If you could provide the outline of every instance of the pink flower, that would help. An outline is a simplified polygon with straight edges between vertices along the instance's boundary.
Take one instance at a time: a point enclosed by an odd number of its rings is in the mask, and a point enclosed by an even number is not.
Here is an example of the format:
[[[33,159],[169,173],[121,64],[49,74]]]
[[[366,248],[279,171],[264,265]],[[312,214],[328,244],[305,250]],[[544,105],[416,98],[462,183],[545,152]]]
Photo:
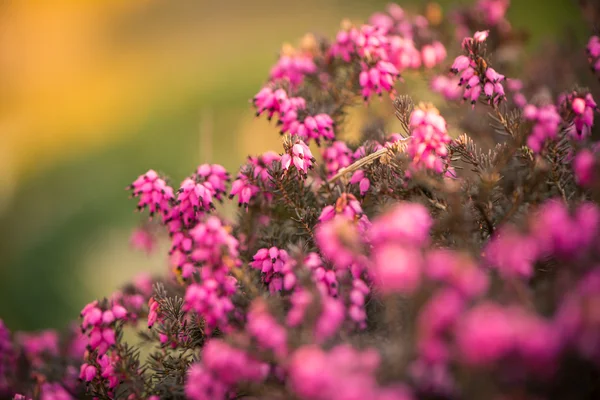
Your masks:
[[[513,325],[509,316],[500,306],[493,303],[482,303],[471,310],[466,314],[461,319],[455,330],[456,338],[456,344],[460,352],[460,358],[467,364],[475,366],[488,365],[499,360],[504,357],[513,349],[515,342],[515,334]]]
[[[292,270],[292,261],[285,250],[274,247],[269,248],[260,248],[254,256],[250,266],[261,271],[264,282],[268,284],[271,293],[283,290],[291,290],[295,284],[296,278]]]
[[[442,282],[453,288],[464,296],[468,298],[484,295],[489,285],[489,280],[487,275],[473,259],[465,253],[458,252],[446,249],[437,249],[429,252],[426,257],[426,262],[425,273],[428,278],[434,281]]]
[[[562,109],[574,115],[573,120],[573,125],[569,128],[569,133],[572,138],[576,140],[580,140],[584,139],[591,134],[591,129],[594,122],[594,114],[597,108],[597,105],[590,93],[585,94],[580,94],[576,92],[574,92],[567,94],[562,94],[559,98],[559,104]]]
[[[251,306],[247,316],[248,321],[246,328],[251,335],[257,340],[259,346],[265,349],[273,351],[277,357],[285,357],[287,353],[287,333],[284,327],[279,324],[269,312],[266,303],[261,299],[256,299]]]
[[[317,67],[310,55],[298,53],[288,55],[286,54],[282,55],[277,62],[271,69],[270,78],[272,81],[276,81],[284,79],[290,82],[293,88],[299,85],[303,82],[305,76],[307,75],[316,73]]]
[[[256,115],[258,116],[267,111],[267,117],[269,120],[276,114],[280,113],[282,105],[288,98],[287,93],[282,89],[272,90],[274,89],[268,86],[261,89],[257,95],[253,99],[253,103],[257,110]]]
[[[596,36],[592,36],[589,40],[586,49],[588,56],[588,60],[593,71],[597,74],[600,70],[600,37]]]
[[[140,176],[127,188],[131,190],[134,197],[139,197],[138,210],[142,210],[148,208],[152,217],[156,212],[165,215],[171,210],[171,203],[174,199],[173,189],[162,179],[158,175],[155,171],[150,170],[145,174]]]
[[[364,262],[362,256],[359,252],[360,248],[363,247],[357,227],[349,221],[343,218],[338,216],[329,221],[324,222],[318,225],[315,234],[316,240],[320,250],[324,257],[330,260],[336,269],[345,269],[356,263],[360,264]]]
[[[232,277],[227,277],[222,284],[213,279],[206,279],[200,284],[191,284],[187,288],[184,300],[184,310],[189,311],[194,311],[206,321],[207,329],[209,332],[216,327],[225,330],[229,327],[229,315],[234,310],[234,306],[231,297],[236,290],[236,280]]]
[[[440,94],[447,100],[453,101],[461,98],[463,90],[458,85],[459,81],[459,77],[449,77],[442,75],[436,75],[431,81],[430,86],[433,91]]]
[[[356,197],[351,194],[343,193],[336,201],[335,205],[326,206],[322,211],[319,217],[319,221],[322,222],[328,221],[332,219],[337,215],[342,215],[346,220],[353,221],[358,220],[362,214],[362,209]]]
[[[577,154],[573,162],[573,168],[577,181],[580,185],[584,187],[589,187],[597,178],[597,174],[598,166],[594,152],[587,149],[584,149]]]
[[[352,154],[351,150],[347,147],[346,143],[342,141],[334,141],[329,147],[325,148],[322,152],[323,160],[325,164],[325,168],[329,177],[333,176],[341,169],[348,166],[352,163]]]
[[[379,364],[379,356],[374,350],[368,349],[361,352],[347,345],[339,345],[326,353],[318,347],[309,345],[300,348],[294,353],[290,362],[289,373],[289,380],[291,388],[300,399],[310,400],[378,399],[379,388],[375,376],[375,371]]]
[[[372,271],[375,283],[383,293],[391,293],[412,294],[420,287],[423,264],[423,258],[420,251],[413,247],[404,246],[390,243],[391,244],[378,245],[373,252],[374,261],[373,259]]]
[[[80,370],[79,379],[83,380],[87,382],[91,382],[95,377],[97,373],[97,368],[92,365],[85,363],[81,365]]]
[[[369,233],[370,242],[374,244],[389,242],[395,242],[405,244],[411,246],[423,246],[427,244],[429,240],[429,231],[433,223],[428,211],[423,205],[417,203],[401,202],[392,209],[375,220]]]
[[[351,184],[357,184],[359,185],[360,195],[363,196],[366,194],[370,187],[370,182],[368,178],[365,175],[363,170],[357,170],[352,176],[349,182]]]
[[[362,89],[360,90],[365,101],[368,101],[373,92],[380,96],[381,96],[383,91],[394,93],[394,83],[400,78],[400,74],[397,68],[391,63],[387,61],[379,60],[373,67],[363,63],[362,66],[362,71],[359,76],[359,83]]]
[[[476,4],[476,10],[482,14],[484,18],[485,24],[490,26],[494,26],[503,20],[510,4],[510,0],[479,0]]]
[[[231,346],[224,341],[219,339],[213,339],[208,341],[203,348],[202,357],[202,362],[206,369],[214,375],[216,380],[220,381],[230,386],[234,385],[240,382],[261,382],[266,378],[269,368],[267,364],[258,361],[254,359],[245,352]]]
[[[296,168],[301,174],[306,175],[309,169],[311,169],[314,161],[312,154],[308,146],[304,142],[300,140],[296,140],[295,144],[289,149],[289,152],[284,154],[281,159],[282,168],[287,171],[293,163]]]
[[[511,227],[503,227],[495,234],[485,247],[484,252],[485,258],[493,267],[497,268],[501,275],[507,278],[517,277],[526,279],[532,277],[534,272],[533,266],[539,255],[539,249],[536,240],[526,235],[521,234]]]
[[[489,35],[489,30],[485,30],[487,31],[479,31],[474,33],[473,39],[477,42],[485,42]]]
[[[446,122],[437,109],[433,107],[421,107],[415,109],[411,114],[410,118],[411,138],[407,150],[408,155],[412,158],[412,166],[416,169],[428,169],[438,173],[443,173],[445,166],[445,160],[448,155],[447,144],[451,142],[451,139],[447,132]]]
[[[524,118],[533,122],[534,124],[530,135],[527,140],[527,144],[534,152],[539,153],[547,141],[556,139],[557,137],[562,120],[555,106],[551,104],[538,108],[532,105],[526,105],[523,112]]]
[[[156,239],[154,235],[147,229],[139,228],[134,230],[131,236],[130,241],[131,246],[136,249],[145,251],[146,253],[150,254],[155,247],[156,243]]]
[[[228,399],[228,393],[230,390],[230,386],[215,378],[212,373],[208,371],[204,365],[199,363],[195,363],[188,368],[186,376],[185,391],[185,396],[191,400],[224,400]]]

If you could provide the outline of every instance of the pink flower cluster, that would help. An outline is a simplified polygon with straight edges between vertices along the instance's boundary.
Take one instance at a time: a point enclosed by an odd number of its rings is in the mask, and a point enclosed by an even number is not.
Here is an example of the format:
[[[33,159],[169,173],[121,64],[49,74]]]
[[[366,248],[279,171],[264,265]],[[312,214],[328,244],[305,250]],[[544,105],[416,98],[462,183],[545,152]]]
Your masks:
[[[424,265],[422,249],[429,242],[429,230],[432,225],[432,220],[426,208],[418,203],[400,203],[387,213],[383,214],[374,221],[369,233],[370,242],[373,246],[372,253],[373,259],[371,270],[375,283],[383,293],[391,293],[395,292],[409,294],[413,293],[420,287]]]
[[[288,254],[285,250],[274,247],[269,248],[260,248],[254,256],[250,266],[261,271],[263,280],[269,287],[269,291],[272,293],[284,290],[291,290],[296,283],[296,275],[292,272],[290,259]]]
[[[490,26],[494,26],[504,20],[506,14],[510,4],[510,0],[479,0],[476,5],[475,10],[482,14],[485,24]]]
[[[423,106],[415,109],[410,116],[411,139],[407,148],[407,152],[411,160],[412,167],[416,170],[427,169],[431,170],[437,173],[441,173],[445,170],[446,166],[445,160],[448,155],[447,145],[452,141],[447,132],[446,123],[445,119],[441,116],[436,108],[432,106]]]
[[[259,362],[244,352],[219,339],[212,339],[206,343],[203,349],[202,362],[191,365],[188,370],[185,388],[185,395],[191,400],[203,400],[226,399],[233,386],[241,382],[261,382],[266,378],[269,368],[267,364]]]
[[[81,313],[82,318],[81,329],[88,337],[88,346],[91,350],[95,350],[95,359],[90,359],[81,365],[79,378],[87,382],[90,382],[97,378],[107,380],[109,390],[115,388],[120,380],[120,376],[116,367],[119,359],[118,355],[114,352],[110,351],[116,343],[115,324],[120,321],[124,322],[128,320],[129,314],[125,308],[117,303],[100,304],[95,301],[85,306]]]
[[[238,261],[238,241],[229,233],[227,228],[223,225],[218,217],[211,216],[206,221],[195,226],[189,233],[192,244],[186,262],[181,264],[183,278],[190,278],[196,269],[194,265],[199,265],[199,276],[202,282],[189,285],[186,291],[184,307],[187,310],[193,310],[206,321],[208,331],[218,327],[225,330],[228,325],[228,315],[234,308],[230,298],[237,290],[237,280],[229,274],[230,268],[237,267]]]
[[[253,301],[247,314],[247,323],[246,328],[248,332],[256,341],[262,349],[271,351],[276,357],[286,357],[288,350],[288,343],[287,345],[288,335],[286,329],[271,315],[264,300],[259,298]]]
[[[594,114],[597,109],[597,105],[590,93],[582,94],[575,92],[569,93],[564,93],[559,97],[558,102],[563,112],[573,115],[573,125],[569,128],[569,133],[572,138],[578,140],[584,139],[590,135],[594,120]]]
[[[402,386],[385,388],[380,387],[375,377],[375,373],[381,362],[378,353],[372,349],[359,351],[347,345],[339,345],[327,352],[318,347],[309,345],[300,348],[292,356],[289,369],[289,378],[292,389],[300,399],[323,400],[367,399],[380,400],[407,400],[412,399],[410,392]]]
[[[459,85],[459,78],[454,76],[455,77],[450,77],[443,75],[436,75],[431,79],[430,86],[431,90],[442,95],[446,100],[453,101],[460,99],[463,91]]]
[[[318,144],[322,140],[334,140],[334,122],[330,115],[326,113],[309,114],[306,107],[306,102],[304,98],[300,97],[289,97],[287,93],[282,89],[273,90],[269,85],[260,90],[258,94],[253,98],[253,103],[257,110],[257,116],[264,112],[268,113],[269,120],[275,115],[277,116],[281,134],[288,133],[293,136],[297,136],[304,140],[314,139]]]
[[[350,165],[353,161],[352,151],[348,147],[344,141],[335,141],[330,145],[322,150],[322,155],[325,167],[328,177],[335,175],[339,170]]]
[[[306,75],[315,74],[317,71],[317,67],[311,55],[300,53],[294,54],[283,54],[272,68],[270,74],[270,78],[273,82],[280,80],[286,80],[294,87],[296,87],[302,83]]]
[[[534,124],[530,135],[527,140],[527,144],[534,152],[539,153],[547,141],[556,139],[562,122],[562,119],[558,113],[557,108],[552,104],[546,105],[539,108],[533,105],[529,104],[524,107],[523,116],[526,120],[532,121]]]
[[[294,165],[296,169],[301,175],[306,176],[309,169],[311,169],[315,160],[309,147],[301,140],[297,139],[293,145],[289,149],[281,158],[282,169],[286,171],[293,165]]]
[[[134,197],[139,197],[137,208],[141,210],[148,208],[151,216],[157,213],[165,216],[171,211],[171,204],[175,197],[172,188],[167,185],[166,181],[159,177],[157,173],[153,170],[149,170],[146,174],[139,176],[129,187]]]
[[[281,157],[277,153],[269,151],[257,157],[249,157],[247,164],[242,167],[242,171],[239,173],[237,179],[233,182],[229,197],[238,196],[238,205],[247,207],[252,199],[259,193],[261,193],[261,189],[257,184],[261,184],[264,188],[269,189],[272,185],[270,180],[271,176],[268,169],[276,161],[280,161]],[[271,194],[267,191],[262,192],[265,199],[269,199]]]
[[[484,252],[485,258],[492,267],[497,268],[502,275],[508,278],[514,277],[529,278],[534,274],[534,263],[547,257],[555,257],[566,259],[584,256],[587,249],[598,243],[597,236],[600,219],[600,210],[593,203],[583,203],[571,214],[564,204],[558,201],[549,201],[542,205],[530,225],[528,233],[520,233],[514,228],[510,226],[502,227],[485,247]]]
[[[600,150],[600,147],[597,143],[591,150],[585,149],[577,153],[573,162],[573,168],[578,184],[584,187],[589,187],[600,178],[599,173],[598,173],[600,164],[597,155]]]
[[[600,37],[596,36],[592,36],[589,40],[586,49],[588,55],[588,59],[592,69],[596,75],[600,70]]]
[[[468,311],[460,318],[456,326],[456,344],[460,352],[461,361],[468,365],[481,366],[488,365],[509,357],[521,367],[529,368],[539,374],[551,372],[554,367],[554,362],[560,347],[559,337],[551,322],[531,313],[520,307],[504,307],[497,304],[483,302]]]
[[[468,101],[474,106],[479,98],[483,94],[490,104],[497,104],[505,99],[505,92],[502,83],[505,79],[505,76],[496,72],[493,68],[489,67],[487,63],[480,55],[488,35],[488,31],[476,32],[472,38],[465,38],[462,45],[467,55],[460,55],[454,61],[451,68],[452,73],[460,76],[459,85],[465,87],[463,94],[463,100]]]

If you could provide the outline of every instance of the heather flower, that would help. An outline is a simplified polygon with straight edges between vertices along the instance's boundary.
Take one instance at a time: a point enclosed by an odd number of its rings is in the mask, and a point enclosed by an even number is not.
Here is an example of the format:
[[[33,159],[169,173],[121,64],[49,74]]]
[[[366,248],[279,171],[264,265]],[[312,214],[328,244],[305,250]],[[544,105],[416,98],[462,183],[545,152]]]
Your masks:
[[[286,79],[292,87],[296,87],[303,82],[305,76],[307,75],[316,73],[317,67],[310,55],[297,52],[288,52],[291,54],[282,54],[276,64],[272,68],[270,74],[270,80],[275,81]]]
[[[453,288],[459,293],[469,298],[480,296],[484,294],[488,288],[489,280],[486,273],[481,269],[469,255],[462,253],[446,249],[437,249],[431,251],[426,255],[425,272],[428,279],[443,283]]]
[[[215,216],[211,216],[203,223],[197,224],[194,228],[189,231],[190,236],[193,241],[193,249],[189,257],[195,262],[200,263],[205,263],[212,267],[220,266],[224,257],[228,257],[234,259],[238,257],[238,249],[239,243],[230,233],[228,228],[222,224],[221,220]]]
[[[332,44],[329,50],[331,57],[337,57],[346,62],[350,62],[352,57],[356,54],[356,41],[359,34],[357,29],[349,25],[349,22],[345,21],[342,24],[342,30],[337,33],[335,41]]]
[[[224,400],[228,399],[228,394],[230,390],[229,386],[214,377],[212,373],[208,371],[204,364],[196,363],[190,366],[186,373],[185,396],[191,400]]]
[[[323,160],[328,177],[335,175],[338,171],[352,163],[352,152],[343,141],[335,141],[330,146],[323,149],[322,154]]]
[[[170,211],[171,203],[174,199],[173,189],[162,179],[158,175],[155,171],[150,170],[145,174],[140,176],[127,188],[131,190],[134,197],[139,197],[137,208],[141,210],[148,208],[151,216],[157,213],[165,215]]]
[[[475,366],[486,366],[503,358],[513,349],[515,336],[513,325],[510,316],[502,307],[493,303],[483,303],[470,310],[462,317],[455,330],[456,340],[456,344],[460,352],[461,360],[467,364]]]
[[[362,329],[366,329],[367,316],[365,308],[366,298],[370,293],[370,289],[363,280],[357,278],[352,281],[352,289],[349,296],[350,304],[348,309],[348,313],[351,319]]]
[[[330,115],[324,113],[320,113],[313,115],[309,115],[306,109],[306,101],[302,98],[297,97],[287,99],[283,102],[280,111],[280,118],[278,122],[280,126],[280,134],[288,133],[293,136],[297,136],[303,140],[315,139],[318,144],[322,140],[333,140],[335,136],[334,131],[334,122]]]
[[[351,194],[343,193],[336,201],[335,205],[326,206],[322,211],[319,217],[319,222],[325,222],[333,219],[336,215],[340,215],[350,221],[358,220],[362,215],[362,209],[358,200]]]
[[[58,333],[53,330],[45,330],[38,333],[19,333],[17,336],[17,341],[21,346],[27,358],[35,365],[42,365],[42,357],[49,355],[58,355],[59,351],[59,340]]]
[[[269,289],[271,293],[284,289],[289,291],[294,286],[296,277],[291,270],[291,265],[289,255],[285,250],[274,247],[269,248],[260,248],[254,256],[250,266],[261,271],[264,282],[269,285]]]
[[[90,382],[95,378],[97,373],[97,369],[95,366],[85,363],[81,365],[80,370],[79,379],[84,380],[82,381]]]
[[[13,345],[11,339],[10,331],[6,327],[1,318],[0,320],[0,395],[4,395],[10,390],[10,376],[15,371],[16,353]]]
[[[569,133],[572,138],[576,140],[582,140],[589,136],[594,122],[594,114],[597,108],[597,105],[590,93],[584,95],[573,92],[569,94],[562,94],[559,99],[559,103],[561,108],[573,116],[573,125],[569,128]]]
[[[317,343],[321,343],[328,339],[337,333],[345,317],[346,311],[344,305],[340,300],[327,296],[322,296],[321,301],[322,306],[320,315],[317,319],[314,330],[314,338]]]
[[[217,380],[231,386],[241,382],[259,382],[265,379],[269,369],[268,365],[260,362],[254,359],[242,350],[233,347],[222,340],[218,339],[212,339],[206,343],[203,349],[202,356],[202,362],[206,369],[210,371]]]
[[[597,242],[597,234],[600,221],[600,211],[594,203],[582,203],[572,215],[562,202],[556,201],[547,201],[539,210],[532,222],[531,230],[540,250],[542,256],[549,256],[553,255],[567,259],[585,254],[585,252],[593,243]]]
[[[284,357],[287,352],[287,333],[284,327],[279,324],[269,312],[266,304],[262,299],[258,299],[253,302],[247,315],[247,327],[248,333],[254,337],[261,348],[273,351],[274,354],[279,357]]]
[[[222,200],[222,196],[227,193],[227,183],[230,179],[229,174],[224,167],[218,164],[201,164],[197,169],[195,178],[207,188],[211,193],[213,197],[220,201]]]
[[[545,143],[549,140],[556,140],[562,120],[559,115],[555,106],[551,104],[544,106],[538,108],[530,104],[525,106],[523,113],[524,118],[534,123],[533,128],[527,140],[527,144],[535,153],[540,153]]]
[[[400,243],[409,246],[423,246],[427,244],[429,240],[429,230],[433,223],[428,211],[423,205],[415,203],[403,202],[397,205],[392,209],[375,220],[369,233],[369,239],[371,243],[376,244],[388,242],[393,243]]]
[[[446,100],[453,101],[460,99],[463,91],[459,85],[459,77],[449,77],[442,75],[434,76],[430,83],[431,90],[442,95]]]
[[[490,265],[498,270],[500,274],[509,279],[515,277],[528,279],[533,276],[534,270],[534,264],[539,255],[538,243],[534,238],[521,234],[511,227],[505,227],[498,231],[487,244],[484,250],[485,258]]]
[[[497,72],[492,68],[479,56],[480,47],[484,46],[487,38],[486,32],[476,32],[475,37],[468,37],[463,40],[462,47],[466,51],[466,55],[460,55],[454,61],[451,68],[452,73],[459,76],[459,85],[465,87],[463,94],[463,100],[470,101],[473,107],[482,94],[490,104],[498,104],[505,99],[505,92],[502,83],[505,79],[505,76]]]
[[[213,208],[212,197],[212,191],[205,186],[205,184],[197,183],[192,179],[186,178],[182,183],[177,195],[177,208],[179,215],[185,226],[193,226],[203,213],[209,211]]]
[[[374,373],[379,364],[379,355],[373,350],[358,351],[347,345],[340,345],[326,353],[321,349],[315,346],[303,346],[293,354],[290,364],[289,371],[290,385],[292,389],[300,399],[323,400],[340,400],[354,398],[377,399],[378,387]]]
[[[156,239],[154,235],[147,229],[143,228],[139,228],[134,230],[130,238],[130,242],[132,247],[136,249],[145,251],[148,254],[152,252],[155,247],[156,243]]]
[[[394,87],[395,81],[399,79],[400,75],[398,70],[392,63],[383,60],[379,60],[374,65],[370,66],[365,63],[362,64],[362,70],[359,76],[359,83],[361,87],[361,93],[364,100],[367,101],[373,93],[381,96],[384,90],[393,94],[394,92]]]
[[[248,206],[251,199],[255,197],[262,190],[255,184],[260,182],[265,188],[269,189],[272,185],[271,180],[271,176],[268,169],[276,161],[280,161],[281,157],[276,152],[264,152],[261,156],[255,157],[249,157],[247,164],[243,166],[241,171],[238,175],[237,179],[233,182],[229,198],[233,198],[234,196],[238,196],[238,206]],[[272,195],[268,192],[261,192],[268,201]]]
[[[412,161],[412,165],[416,170],[425,168],[433,171],[439,173],[443,172],[448,154],[447,144],[451,142],[451,139],[447,132],[446,123],[445,119],[440,115],[438,110],[434,106],[421,105],[412,112],[410,118],[411,140],[408,145],[407,152]]]
[[[63,387],[61,383],[55,382],[49,383],[51,382],[47,382],[41,385],[40,396],[40,400],[70,400],[74,399],[68,391]]]
[[[287,101],[288,97],[287,93],[282,88],[274,90],[268,86],[261,89],[257,95],[253,99],[253,103],[257,110],[256,115],[260,116],[263,112],[267,112],[267,117],[270,121],[274,115],[280,113],[281,111],[282,104]]]
[[[423,262],[423,258],[419,249],[398,244],[390,243],[388,244],[378,245],[373,252],[373,263],[371,269],[375,283],[384,294],[391,293],[412,294],[419,288],[422,278]]]
[[[199,284],[192,284],[187,288],[184,301],[184,310],[194,311],[205,320],[209,332],[215,328],[226,329],[229,324],[229,314],[234,310],[234,306],[231,300],[231,296],[236,290],[236,282],[234,277],[227,277],[224,282],[220,283],[213,279],[207,279]]]
[[[486,25],[492,26],[496,25],[503,20],[510,4],[510,0],[479,0],[476,4],[476,10],[483,15],[484,20]]]
[[[600,37],[596,36],[591,36],[588,42],[586,49],[588,55],[588,59],[591,67],[595,74],[600,70]]]
[[[346,219],[339,216],[322,223],[316,229],[315,236],[318,247],[325,258],[331,261],[335,268],[340,269],[350,268],[351,264],[364,262],[359,252],[362,246],[362,242],[357,227]]]
[[[368,177],[366,177],[363,170],[357,170],[352,176],[350,179],[349,183],[352,184],[358,184],[360,195],[363,196],[366,194],[370,187],[370,181]]]
[[[422,62],[421,59],[421,52],[416,48],[413,39],[405,38],[398,36],[392,36],[390,39],[390,59],[393,64],[399,71],[403,71],[407,69],[416,69],[420,68]]]
[[[445,338],[452,329],[462,313],[466,305],[465,300],[457,290],[447,289],[442,289],[434,294],[420,310],[417,321],[418,342],[417,345],[421,360],[431,363],[445,363],[449,361],[450,353],[449,344]]]
[[[333,297],[337,297],[339,285],[335,271],[330,269],[326,269],[320,256],[316,252],[311,252],[306,257],[303,264],[312,271],[312,278],[315,283],[322,294],[327,294]]]
[[[311,169],[314,162],[314,159],[310,150],[308,146],[304,142],[300,140],[296,140],[294,144],[289,148],[288,152],[283,155],[281,159],[282,168],[287,171],[292,164],[296,167],[297,171],[304,175],[306,175],[309,169]]]
[[[597,174],[598,164],[596,160],[595,154],[592,150],[584,149],[577,154],[573,162],[573,170],[575,174],[578,184],[584,187],[589,187],[594,181],[598,179]]]

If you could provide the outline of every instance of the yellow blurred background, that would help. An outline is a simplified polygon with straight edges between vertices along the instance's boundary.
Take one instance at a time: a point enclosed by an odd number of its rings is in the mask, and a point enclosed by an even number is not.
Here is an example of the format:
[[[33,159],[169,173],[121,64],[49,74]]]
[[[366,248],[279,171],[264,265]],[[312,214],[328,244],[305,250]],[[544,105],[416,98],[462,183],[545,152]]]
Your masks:
[[[152,257],[130,251],[128,239],[131,229],[141,220],[123,188],[150,167],[169,174],[177,184],[201,162],[218,162],[234,173],[247,154],[279,148],[279,138],[272,126],[261,119],[256,121],[247,102],[263,84],[283,42],[294,42],[308,31],[333,36],[342,18],[363,21],[374,11],[382,10],[387,1],[329,0],[252,0],[198,1],[187,0],[10,0],[0,2],[0,315],[12,329],[60,327],[77,314],[84,302],[107,294],[141,270],[162,272],[165,260],[162,254]],[[538,41],[550,34],[556,34],[564,24],[576,25],[580,21],[574,5],[563,1],[513,1],[512,15],[516,25],[533,28]],[[411,1],[400,5],[418,10],[425,2]]]

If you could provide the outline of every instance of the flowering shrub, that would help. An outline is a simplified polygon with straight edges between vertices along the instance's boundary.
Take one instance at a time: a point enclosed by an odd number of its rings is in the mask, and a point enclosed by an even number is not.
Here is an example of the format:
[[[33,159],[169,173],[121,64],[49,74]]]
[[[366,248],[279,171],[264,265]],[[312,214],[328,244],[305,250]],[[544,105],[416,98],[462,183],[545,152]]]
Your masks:
[[[594,73],[599,72],[600,40],[594,35],[587,46],[588,72],[577,72],[575,57],[562,57],[555,64],[590,83],[591,90],[541,74],[537,60],[524,63],[527,74],[516,79],[511,76],[518,59],[505,50],[519,37],[505,17],[509,0],[479,0],[470,8],[457,10],[445,20],[438,6],[430,4],[424,15],[410,15],[396,4],[370,18],[368,24],[358,26],[345,22],[333,41],[308,35],[297,49],[286,47],[252,102],[257,116],[274,120],[283,135],[283,150],[249,157],[229,186],[230,176],[222,166],[203,164],[177,187],[151,169],[129,186],[139,210],[149,212],[150,221],[133,233],[132,245],[150,253],[161,236],[170,241],[168,274],[162,277],[142,276],[105,299],[84,306],[78,323],[61,336],[52,331],[12,334],[0,320],[0,395],[7,398],[66,399],[76,398],[179,399],[304,399],[347,400],[600,398],[600,159],[595,131]],[[385,93],[402,93],[401,76],[412,69],[431,78],[431,88],[448,100],[441,109],[400,94],[392,103],[403,132],[383,135],[381,125],[367,124],[360,142],[346,142],[339,136],[347,111]],[[226,201],[227,194],[241,206],[234,222],[216,213],[215,203]],[[575,52],[586,60],[585,48]]]

